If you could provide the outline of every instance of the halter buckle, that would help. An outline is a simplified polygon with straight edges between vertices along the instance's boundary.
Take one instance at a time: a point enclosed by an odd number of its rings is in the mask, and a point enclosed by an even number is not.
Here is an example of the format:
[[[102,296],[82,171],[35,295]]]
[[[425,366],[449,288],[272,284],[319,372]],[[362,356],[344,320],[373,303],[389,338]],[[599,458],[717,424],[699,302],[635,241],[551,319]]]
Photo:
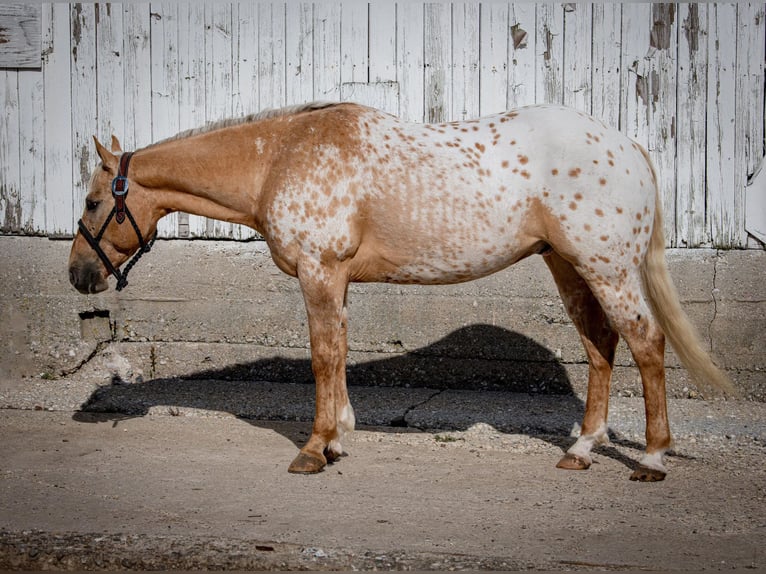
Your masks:
[[[118,224],[124,223],[125,215],[126,210],[125,201],[129,188],[129,183],[127,177],[123,175],[117,175],[112,181],[112,193],[115,200],[115,218]]]

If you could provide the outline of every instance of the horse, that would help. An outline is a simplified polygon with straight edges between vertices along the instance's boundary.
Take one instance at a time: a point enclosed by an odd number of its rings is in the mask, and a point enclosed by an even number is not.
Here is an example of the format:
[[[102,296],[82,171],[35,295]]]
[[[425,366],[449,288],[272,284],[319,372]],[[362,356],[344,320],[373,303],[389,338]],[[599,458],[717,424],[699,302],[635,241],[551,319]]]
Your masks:
[[[535,105],[472,120],[434,124],[409,123],[378,110],[353,103],[318,102],[232,119],[191,130],[132,152],[124,152],[113,135],[110,151],[93,136],[100,163],[94,170],[68,262],[70,283],[83,294],[107,290],[109,275],[116,277],[118,290],[127,285],[127,271],[150,249],[160,217],[180,211],[249,226],[262,235],[278,268],[299,280],[308,318],[312,368],[316,385],[315,415],[311,435],[287,469],[292,473],[315,474],[343,454],[342,437],[354,429],[355,419],[346,386],[347,326],[347,289],[350,282],[384,282],[404,284],[451,284],[484,277],[532,255],[541,255],[552,274],[567,311],[582,340],[589,363],[587,395],[580,435],[556,466],[577,471],[591,467],[593,446],[607,442],[608,399],[618,337],[626,340],[642,379],[646,424],[646,448],[629,478],[640,481],[663,481],[667,472],[663,457],[672,444],[667,413],[664,364],[665,336],[697,383],[734,395],[737,391],[704,350],[682,307],[667,269],[658,179],[646,150],[620,132],[579,111],[553,105]]]

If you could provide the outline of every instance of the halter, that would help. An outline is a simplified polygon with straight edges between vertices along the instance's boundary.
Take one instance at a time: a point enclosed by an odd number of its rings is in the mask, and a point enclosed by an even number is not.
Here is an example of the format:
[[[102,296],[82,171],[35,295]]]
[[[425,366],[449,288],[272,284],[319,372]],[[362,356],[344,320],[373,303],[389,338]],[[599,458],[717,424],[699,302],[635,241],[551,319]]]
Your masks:
[[[126,204],[126,198],[129,188],[129,183],[127,177],[128,169],[133,153],[124,153],[121,157],[117,176],[111,181],[112,193],[115,204],[95,238],[91,234],[81,218],[78,222],[79,230],[90,246],[97,254],[109,273],[117,279],[116,290],[120,291],[128,285],[127,277],[128,273],[144,253],[149,252],[157,236],[157,232],[146,242],[135,220]],[[107,227],[113,218],[118,224],[122,224],[127,216],[139,240],[140,248],[128,262],[122,272],[112,264],[99,244]]]

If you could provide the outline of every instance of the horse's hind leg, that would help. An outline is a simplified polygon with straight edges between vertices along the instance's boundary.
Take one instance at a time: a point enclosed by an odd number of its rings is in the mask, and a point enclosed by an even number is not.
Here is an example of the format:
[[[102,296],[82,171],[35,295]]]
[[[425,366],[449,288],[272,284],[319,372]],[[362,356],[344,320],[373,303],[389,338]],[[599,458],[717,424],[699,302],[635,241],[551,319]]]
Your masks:
[[[602,279],[593,290],[613,326],[626,341],[637,365],[641,376],[644,396],[646,423],[646,453],[631,476],[631,480],[648,481],[664,480],[667,472],[663,463],[663,455],[670,448],[672,441],[668,422],[666,398],[664,360],[665,336],[657,322],[649,310],[641,291],[638,269],[628,269],[628,277],[612,282]]]
[[[578,330],[588,358],[589,372],[587,397],[580,437],[557,464],[558,468],[577,470],[588,469],[592,461],[589,453],[596,444],[608,442],[607,427],[609,392],[616,346],[619,338],[617,332],[612,329],[600,304],[585,281],[577,272],[572,265],[553,251],[544,257],[556,283],[568,314]]]

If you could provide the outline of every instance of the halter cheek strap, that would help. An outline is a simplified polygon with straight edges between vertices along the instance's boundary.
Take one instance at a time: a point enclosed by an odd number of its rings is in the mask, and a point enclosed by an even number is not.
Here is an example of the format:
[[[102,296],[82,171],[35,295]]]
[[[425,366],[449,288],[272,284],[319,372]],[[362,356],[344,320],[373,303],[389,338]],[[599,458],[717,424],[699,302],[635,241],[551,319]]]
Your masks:
[[[128,285],[127,277],[128,273],[144,253],[149,252],[157,236],[156,232],[148,242],[144,240],[143,236],[132,214],[128,208],[126,202],[129,186],[127,175],[129,166],[133,153],[125,153],[121,156],[117,175],[112,182],[112,193],[115,204],[94,239],[81,218],[78,222],[78,229],[90,246],[97,254],[109,273],[117,279],[116,290],[120,291]],[[116,267],[112,263],[100,246],[100,242],[112,218],[120,225],[125,221],[126,216],[130,222],[138,239],[140,248],[126,265],[122,272]]]

